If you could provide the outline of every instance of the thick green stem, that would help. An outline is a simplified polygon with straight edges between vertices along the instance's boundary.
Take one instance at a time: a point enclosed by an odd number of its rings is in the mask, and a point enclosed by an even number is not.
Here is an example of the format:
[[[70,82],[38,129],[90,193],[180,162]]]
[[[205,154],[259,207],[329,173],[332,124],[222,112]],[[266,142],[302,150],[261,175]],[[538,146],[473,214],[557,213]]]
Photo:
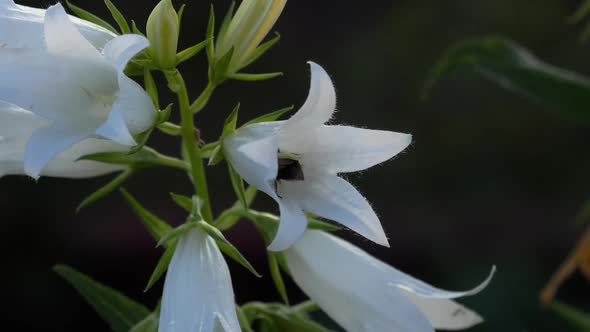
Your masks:
[[[207,104],[216,87],[215,83],[209,82],[208,84],[199,97],[194,101],[190,107],[191,110],[193,114],[195,114],[201,111]]]
[[[190,173],[196,194],[203,200],[202,214],[204,219],[209,223],[213,223],[213,217],[211,208],[205,169],[201,156],[200,148],[195,135],[195,127],[188,94],[184,80],[178,70],[173,70],[165,73],[167,78],[170,89],[177,94],[179,103],[181,118],[181,133],[183,140],[183,144],[190,163]]]

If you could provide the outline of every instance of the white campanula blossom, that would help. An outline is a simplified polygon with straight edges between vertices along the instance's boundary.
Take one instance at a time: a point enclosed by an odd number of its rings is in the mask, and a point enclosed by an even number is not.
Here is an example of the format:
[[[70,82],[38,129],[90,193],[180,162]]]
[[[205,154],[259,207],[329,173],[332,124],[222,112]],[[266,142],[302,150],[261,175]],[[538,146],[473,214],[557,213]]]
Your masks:
[[[66,150],[87,139],[106,139],[123,146],[133,146],[135,142],[132,136],[150,128],[155,121],[157,112],[149,96],[137,83],[125,76],[123,71],[131,57],[150,45],[145,38],[137,35],[125,35],[114,38],[107,42],[101,52],[87,39],[66,13],[60,4],[51,7],[45,12],[43,24],[43,44],[39,47],[0,47],[0,100],[17,106],[47,120],[48,124],[34,131],[28,141],[24,155],[24,172],[37,179],[49,162]],[[13,29],[18,29],[16,22]],[[31,33],[37,30],[30,28]],[[1,131],[0,136],[5,136]]]
[[[281,251],[289,247],[305,232],[308,221],[303,211],[336,221],[363,236],[381,245],[388,246],[388,241],[378,218],[368,202],[350,183],[338,176],[339,173],[360,171],[388,160],[402,151],[411,143],[411,135],[381,130],[371,130],[352,127],[327,125],[336,107],[335,89],[330,78],[323,68],[311,62],[311,89],[306,101],[299,111],[288,120],[255,124],[242,127],[223,141],[227,158],[246,182],[269,195],[280,205],[280,225],[276,236],[269,249],[275,251]]]
[[[235,307],[235,302],[230,273],[223,256],[214,240],[205,233],[199,229],[193,229],[180,238],[167,272],[162,300],[159,325],[159,332],[241,332]]]
[[[298,242],[285,252],[287,264],[292,277],[299,287],[327,314],[348,332],[386,332],[390,331],[419,332],[432,332],[436,329],[447,330],[459,330],[469,328],[484,321],[479,315],[450,299],[477,294],[489,284],[495,270],[490,275],[481,285],[469,291],[463,292],[455,292],[438,289],[408,275],[371,256],[356,246],[325,232],[309,230]]]

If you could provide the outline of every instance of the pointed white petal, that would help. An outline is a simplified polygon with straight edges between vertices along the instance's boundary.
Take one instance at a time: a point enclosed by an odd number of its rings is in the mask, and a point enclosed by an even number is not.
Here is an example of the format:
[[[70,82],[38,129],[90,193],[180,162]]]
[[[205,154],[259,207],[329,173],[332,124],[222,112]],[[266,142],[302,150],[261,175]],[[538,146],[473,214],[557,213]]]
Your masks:
[[[135,139],[131,135],[127,126],[125,122],[124,116],[120,107],[118,104],[115,104],[109,115],[108,120],[96,130],[95,134],[100,137],[108,139],[120,144],[130,146],[136,145]]]
[[[339,223],[372,241],[383,246],[390,246],[379,219],[367,201],[351,184],[335,175],[316,173],[308,169],[303,164],[303,170],[305,177],[305,181],[281,181],[279,185],[279,192],[281,196],[298,201],[304,210]]]
[[[48,8],[45,14],[44,27],[46,47],[51,54],[61,54],[68,55],[72,53],[100,59],[100,54],[96,48],[84,37],[70,20],[62,5],[58,3]]]
[[[235,303],[230,274],[226,263],[216,243],[199,229],[194,229],[181,237],[167,272],[162,301],[159,328],[159,332],[217,332],[216,326],[221,322],[225,332],[239,332],[240,329],[235,309]]]
[[[145,37],[134,34],[127,34],[114,38],[107,43],[103,51],[105,58],[116,68],[119,73],[122,73],[130,60],[137,54],[149,46],[149,42]]]
[[[296,114],[293,115],[286,123],[281,135],[288,136],[297,136],[302,134],[301,130],[320,126],[328,121],[335,110],[336,104],[336,95],[334,87],[330,78],[326,71],[320,66],[312,62],[309,62],[311,69],[311,82],[309,94],[306,101]]]
[[[402,289],[402,294],[415,304],[420,310],[429,320],[434,328],[444,330],[458,330],[467,329],[483,322],[483,319],[478,314],[458,303],[454,301],[446,299],[424,298],[410,292],[404,291]]]
[[[325,169],[332,173],[360,171],[381,163],[393,157],[408,147],[412,139],[411,135],[388,131],[364,129],[345,126],[324,126],[314,131],[314,144],[306,145],[304,153],[306,159],[310,166]]]
[[[72,128],[66,128],[56,125],[53,125],[39,129],[35,132],[30,139],[26,148],[24,162],[25,173],[30,176],[36,179],[40,176],[42,170],[48,163],[60,153],[86,138],[89,134],[86,132],[77,132],[72,130]]]
[[[308,220],[303,211],[296,201],[285,199],[279,200],[280,212],[280,221],[277,233],[274,239],[267,249],[271,251],[284,251],[296,242],[304,234],[308,224]]]
[[[132,134],[139,134],[151,128],[156,121],[157,113],[156,109],[151,99],[142,87],[134,81],[124,75],[120,75],[119,79],[120,93],[116,103],[123,115],[126,124]]]
[[[235,133],[224,140],[224,150],[228,159],[239,174],[246,182],[269,195],[278,201],[279,199],[275,193],[274,182],[277,176],[278,166],[278,156],[279,136],[278,134],[282,124],[281,122],[268,122],[248,126],[241,128]]]

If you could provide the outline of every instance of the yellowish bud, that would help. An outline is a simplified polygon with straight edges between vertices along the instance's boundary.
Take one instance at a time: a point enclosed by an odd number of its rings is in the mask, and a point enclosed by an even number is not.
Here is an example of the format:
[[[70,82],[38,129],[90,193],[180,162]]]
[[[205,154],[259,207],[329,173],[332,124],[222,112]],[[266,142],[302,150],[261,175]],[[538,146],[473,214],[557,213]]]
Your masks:
[[[171,0],[162,0],[154,9],[150,15],[147,22],[147,37],[150,42],[150,46],[149,51],[155,65],[163,69],[168,69],[173,68],[176,64],[176,57],[179,33],[179,22],[178,15],[173,6]]]

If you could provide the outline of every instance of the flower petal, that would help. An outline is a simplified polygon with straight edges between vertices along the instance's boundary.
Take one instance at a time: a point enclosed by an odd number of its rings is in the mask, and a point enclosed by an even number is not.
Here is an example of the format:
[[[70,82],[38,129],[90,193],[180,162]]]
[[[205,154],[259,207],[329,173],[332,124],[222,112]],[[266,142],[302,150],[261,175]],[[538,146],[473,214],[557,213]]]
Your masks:
[[[305,157],[310,166],[325,169],[332,173],[360,171],[381,163],[393,157],[408,147],[412,140],[411,135],[388,131],[363,129],[345,126],[323,126],[315,131],[314,144],[305,145]]]
[[[284,251],[297,241],[306,231],[308,220],[300,206],[295,201],[287,199],[279,200],[280,212],[280,221],[277,233],[274,239],[267,249],[271,251]]]
[[[235,303],[230,274],[228,267],[221,253],[214,240],[198,229],[194,229],[180,238],[166,276],[160,317],[159,332],[218,332],[220,322],[225,332],[241,332],[235,309]]]
[[[157,115],[157,111],[150,97],[141,86],[131,79],[124,75],[120,75],[119,79],[120,93],[117,99],[116,104],[122,113],[126,124],[132,134],[136,134],[141,133],[151,128],[155,123]]]
[[[24,165],[25,173],[33,178],[38,179],[44,167],[54,158],[59,154],[77,143],[88,137],[88,132],[84,131],[74,131],[75,128],[65,127],[54,125],[38,129],[30,139],[25,152]]]
[[[402,294],[415,304],[419,309],[428,319],[434,328],[445,330],[458,330],[470,328],[483,322],[483,319],[478,314],[458,303],[452,300],[444,299],[424,298],[410,292],[404,291],[402,289]]]
[[[328,219],[333,220],[345,226],[372,241],[383,246],[390,246],[379,219],[367,201],[351,184],[335,175],[316,173],[308,169],[303,164],[303,170],[305,177],[305,181],[281,181],[278,187],[281,196],[298,201],[304,210]]]
[[[79,31],[69,18],[62,5],[59,3],[48,8],[45,14],[44,27],[46,47],[49,52],[53,54],[59,54],[68,55],[73,52],[76,54],[83,54],[86,56],[96,58],[102,60],[99,52]]]
[[[282,122],[269,122],[251,125],[241,128],[235,133],[224,140],[224,150],[227,157],[235,169],[246,182],[269,195],[278,202],[279,199],[275,192],[274,183],[277,176],[278,166],[278,155],[279,137],[278,133],[282,125]]]
[[[95,131],[95,134],[103,138],[108,139],[120,144],[130,146],[136,145],[136,141],[131,135],[125,121],[124,116],[119,104],[115,104],[109,114],[108,120]]]
[[[105,46],[103,52],[105,58],[109,62],[116,68],[119,73],[122,73],[130,60],[137,54],[149,46],[149,42],[145,37],[134,34],[128,34],[119,36],[109,41]]]
[[[311,81],[309,93],[306,101],[296,114],[287,120],[283,129],[281,135],[286,137],[291,136],[298,136],[302,134],[301,130],[307,130],[311,128],[320,126],[328,121],[335,110],[336,104],[336,93],[334,87],[330,78],[326,71],[320,66],[312,62],[308,62],[311,68]]]

